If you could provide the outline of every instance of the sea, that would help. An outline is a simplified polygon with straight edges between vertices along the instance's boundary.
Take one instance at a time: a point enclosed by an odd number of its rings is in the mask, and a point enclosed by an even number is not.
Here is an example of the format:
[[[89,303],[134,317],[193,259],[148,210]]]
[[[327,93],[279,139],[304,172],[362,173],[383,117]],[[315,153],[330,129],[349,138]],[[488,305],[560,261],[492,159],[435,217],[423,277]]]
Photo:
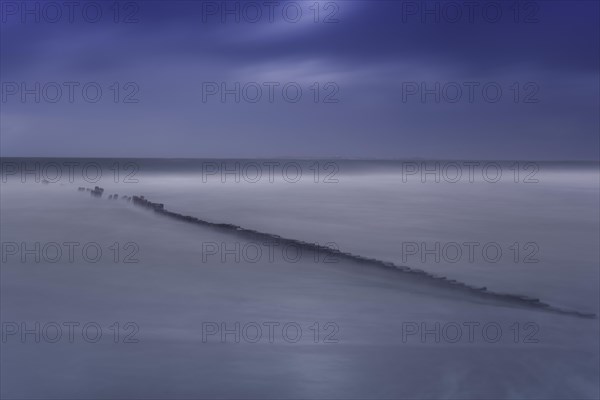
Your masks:
[[[212,159],[2,158],[0,190],[0,318],[2,325],[0,361],[0,397],[15,399],[230,398],[325,399],[500,399],[598,399],[600,369],[600,164],[596,162],[481,160]],[[189,219],[170,216],[138,204],[141,196],[164,210]]]

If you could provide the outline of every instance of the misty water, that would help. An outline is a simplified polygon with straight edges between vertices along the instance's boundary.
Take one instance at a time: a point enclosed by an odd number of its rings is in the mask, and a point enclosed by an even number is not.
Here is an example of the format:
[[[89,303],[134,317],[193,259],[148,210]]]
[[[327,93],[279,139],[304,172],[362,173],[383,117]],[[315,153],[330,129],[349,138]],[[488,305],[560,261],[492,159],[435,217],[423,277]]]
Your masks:
[[[501,163],[502,179],[446,175],[440,179],[411,170],[422,162],[300,161],[301,178],[292,169],[282,176],[278,165],[271,179],[262,160],[253,161],[264,168],[260,179],[244,160],[216,161],[119,161],[114,175],[114,160],[99,161],[105,174],[98,181],[66,176],[44,184],[40,175],[19,173],[19,161],[9,160],[18,170],[4,168],[0,193],[2,260],[0,273],[2,334],[1,352],[2,398],[104,398],[367,398],[598,398],[599,363],[599,172],[597,163]],[[341,251],[423,271],[495,293],[529,296],[553,307],[548,311],[528,303],[487,296],[423,275],[412,274],[322,252],[266,244],[250,235],[178,221],[136,206],[121,196],[142,195],[172,211],[213,222],[233,224],[258,231],[336,248]],[[78,188],[104,187],[100,199]],[[53,341],[54,324],[61,325],[62,338]],[[94,324],[86,336],[80,332],[85,324]],[[71,341],[67,327],[72,322],[74,335]],[[72,255],[64,243],[74,243]],[[100,325],[102,337],[92,335]]]

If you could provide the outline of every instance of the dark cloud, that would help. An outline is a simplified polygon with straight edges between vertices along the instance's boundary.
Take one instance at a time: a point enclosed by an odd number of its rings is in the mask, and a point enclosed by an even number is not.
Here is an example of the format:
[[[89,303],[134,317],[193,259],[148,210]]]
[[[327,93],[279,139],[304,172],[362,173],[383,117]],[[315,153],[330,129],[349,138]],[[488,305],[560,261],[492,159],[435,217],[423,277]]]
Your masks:
[[[97,23],[90,23],[77,14],[73,24],[64,18],[57,23],[22,23],[19,16],[2,14],[0,67],[3,82],[95,82],[103,87],[103,101],[94,104],[84,101],[33,104],[13,96],[2,104],[2,155],[236,156],[331,156],[390,157],[598,159],[599,33],[599,3],[594,1],[480,2],[471,17],[467,13],[472,2],[368,1],[321,2],[317,24],[309,7],[315,2],[279,2],[278,10],[292,3],[301,5],[304,15],[298,23],[287,22],[279,13],[271,23],[263,6],[261,22],[251,23],[227,14],[227,24],[219,16],[205,12],[223,6],[224,2],[149,1],[137,3],[139,10],[121,3],[117,24],[111,2],[100,2],[104,15]],[[203,82],[242,82],[296,82],[303,87],[302,101],[295,103],[284,101],[250,103],[246,101],[202,102]],[[503,89],[503,99],[495,104],[479,96],[472,101],[435,103],[433,95],[420,102],[418,93],[407,102],[403,95],[406,82],[425,83],[430,87],[451,82],[495,83]],[[120,103],[107,101],[114,94],[110,87],[115,82],[137,84],[139,104],[122,104],[122,97],[128,93],[120,88]],[[314,82],[336,84],[339,103],[323,104],[322,98],[331,92],[320,87],[320,103],[312,101]],[[500,5],[501,17],[481,12]],[[464,14],[454,21],[450,3]],[[523,98],[535,92],[536,103],[523,103]],[[322,19],[332,13],[337,23],[322,23]],[[228,2],[228,7],[245,7],[248,2]],[[446,10],[437,14],[422,13],[423,3],[428,10]],[[527,82],[535,84],[534,90],[525,89]],[[126,17],[138,23],[122,23]]]

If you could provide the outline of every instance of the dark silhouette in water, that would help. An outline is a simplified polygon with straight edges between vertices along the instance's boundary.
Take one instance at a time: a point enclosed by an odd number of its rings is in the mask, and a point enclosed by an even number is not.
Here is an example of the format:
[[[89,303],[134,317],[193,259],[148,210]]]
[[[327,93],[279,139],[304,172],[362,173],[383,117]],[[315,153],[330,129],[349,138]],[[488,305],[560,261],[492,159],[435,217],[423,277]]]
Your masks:
[[[104,190],[104,189],[97,186],[94,186],[96,187],[92,190],[91,191],[91,195],[95,197],[102,197]]]
[[[341,251],[335,248],[299,240],[286,238],[273,234],[256,231],[232,224],[216,223],[166,210],[163,203],[155,203],[148,200],[143,196],[131,196],[133,197],[121,196],[128,201],[132,201],[134,205],[152,210],[157,213],[179,221],[200,225],[252,237],[256,239],[267,239],[274,240],[283,245],[293,245],[299,248],[331,255],[340,258],[388,269],[392,269],[406,274],[426,280],[431,284],[436,284],[443,287],[456,289],[485,299],[501,301],[504,303],[543,310],[550,312],[563,314],[585,318],[595,318],[596,314],[571,310],[562,309],[540,301],[539,299],[521,295],[488,291],[486,287],[477,287],[419,270],[404,266],[400,266],[393,263]],[[91,195],[101,197],[104,190],[96,186]]]

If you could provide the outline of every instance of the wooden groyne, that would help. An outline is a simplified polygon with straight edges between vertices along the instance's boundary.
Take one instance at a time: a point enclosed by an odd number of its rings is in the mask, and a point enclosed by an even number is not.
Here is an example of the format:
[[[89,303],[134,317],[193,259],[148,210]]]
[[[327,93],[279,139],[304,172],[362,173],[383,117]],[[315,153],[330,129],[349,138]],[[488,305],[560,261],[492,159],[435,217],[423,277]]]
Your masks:
[[[394,270],[437,286],[454,289],[482,298],[499,301],[516,306],[539,309],[550,312],[585,318],[595,318],[597,314],[559,308],[543,302],[536,298],[522,295],[489,291],[484,287],[477,287],[441,276],[434,275],[428,272],[404,266],[400,266],[393,263],[341,251],[335,248],[295,239],[285,238],[278,235],[256,231],[232,224],[210,222],[196,217],[182,214],[167,210],[163,203],[155,203],[142,196],[121,196],[121,198],[136,206],[151,210],[160,215],[182,222],[218,229],[231,233],[243,235],[248,238],[274,241],[282,245],[296,246],[301,249],[317,252],[335,257],[387,269]],[[79,188],[79,191],[90,191],[93,197],[102,197],[104,189],[97,187],[92,189]]]

